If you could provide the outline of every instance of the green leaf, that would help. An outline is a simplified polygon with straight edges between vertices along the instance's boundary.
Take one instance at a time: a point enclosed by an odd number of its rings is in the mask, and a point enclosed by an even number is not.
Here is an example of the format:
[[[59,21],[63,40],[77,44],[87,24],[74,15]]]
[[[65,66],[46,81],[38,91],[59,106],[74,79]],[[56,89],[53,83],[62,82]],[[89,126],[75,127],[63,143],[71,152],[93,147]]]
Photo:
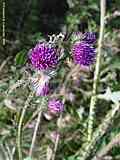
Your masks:
[[[26,62],[26,55],[27,57],[26,50],[24,49],[19,52],[17,54],[15,58],[15,63],[18,65],[24,65]]]

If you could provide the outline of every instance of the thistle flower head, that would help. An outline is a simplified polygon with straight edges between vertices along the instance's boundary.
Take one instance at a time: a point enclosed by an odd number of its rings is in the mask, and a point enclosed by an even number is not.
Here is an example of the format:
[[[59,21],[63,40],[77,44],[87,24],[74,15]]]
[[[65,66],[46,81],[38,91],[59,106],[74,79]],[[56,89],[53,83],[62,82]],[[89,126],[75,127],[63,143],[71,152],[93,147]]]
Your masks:
[[[53,68],[55,68],[58,63],[58,57],[56,52],[58,51],[54,48],[56,47],[54,47],[48,43],[38,43],[34,48],[29,51],[29,58],[31,63],[33,67],[34,68],[38,70],[47,70]]]
[[[89,66],[94,63],[95,59],[95,57],[96,53],[94,48],[89,44],[84,41],[80,41],[82,42],[76,42],[73,46],[72,51],[73,59],[75,63],[83,66]]]
[[[48,83],[45,83],[44,86],[41,86],[37,88],[36,95],[39,96],[47,96],[48,95],[50,90],[49,85]]]
[[[38,77],[36,77],[32,78],[32,84],[33,88],[35,91],[37,96],[47,96],[48,95],[50,90],[49,85],[49,77],[47,76],[41,75],[43,76],[38,75]]]
[[[63,102],[57,99],[51,99],[50,101],[49,99],[48,105],[48,109],[50,113],[54,114],[58,114],[62,112],[63,112],[64,108],[64,104],[62,103]]]
[[[83,34],[84,39],[83,37],[83,39],[86,43],[90,44],[94,44],[96,41],[96,36],[94,32],[87,32]]]

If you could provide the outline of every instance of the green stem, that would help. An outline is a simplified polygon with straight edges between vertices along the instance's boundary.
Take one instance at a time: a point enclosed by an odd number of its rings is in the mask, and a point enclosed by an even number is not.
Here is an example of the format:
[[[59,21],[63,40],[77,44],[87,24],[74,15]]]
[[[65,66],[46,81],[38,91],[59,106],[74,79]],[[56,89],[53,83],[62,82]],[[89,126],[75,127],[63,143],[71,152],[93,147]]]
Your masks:
[[[29,157],[32,157],[33,150],[34,148],[36,138],[38,129],[40,123],[42,112],[41,110],[38,114],[38,116],[35,128],[33,135],[32,141],[29,154]]]
[[[55,142],[55,143],[52,156],[51,160],[55,160],[56,156],[56,154],[59,142],[60,138],[59,140],[59,135],[57,135]],[[62,120],[62,114],[61,112],[59,122],[61,126]],[[64,98],[63,102],[65,100]],[[59,127],[58,130],[59,132]]]
[[[21,142],[21,134],[23,121],[26,111],[32,98],[34,94],[35,93],[31,92],[28,97],[23,108],[20,118],[18,128],[17,142],[18,154],[19,160],[24,160],[22,159],[22,155]]]
[[[54,148],[52,158],[52,160],[55,160],[56,152],[58,147],[59,139],[59,135],[57,135]]]
[[[44,102],[46,102],[46,98],[43,97],[40,105],[40,109],[38,110],[40,110],[38,114],[37,120],[34,131],[31,145],[29,153],[29,157],[32,157],[32,155],[35,143],[37,135],[37,133],[41,120],[42,112],[44,107],[46,103]]]
[[[91,98],[90,107],[89,115],[88,126],[88,141],[90,141],[92,137],[93,131],[94,115],[96,113],[94,113],[97,97],[96,99],[97,86],[99,78],[100,64],[101,57],[102,51],[102,45],[104,32],[104,28],[105,22],[104,23],[105,15],[105,10],[106,4],[106,0],[102,0],[100,1],[101,9],[100,24],[100,32],[98,44],[98,52],[96,60],[96,64],[94,76],[93,89],[93,94]]]

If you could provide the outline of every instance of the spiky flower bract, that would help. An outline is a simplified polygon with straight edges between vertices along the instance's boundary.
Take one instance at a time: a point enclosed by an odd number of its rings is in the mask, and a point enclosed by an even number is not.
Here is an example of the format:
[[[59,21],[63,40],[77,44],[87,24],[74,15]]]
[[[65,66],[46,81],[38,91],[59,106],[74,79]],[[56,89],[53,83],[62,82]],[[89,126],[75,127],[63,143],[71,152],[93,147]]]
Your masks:
[[[87,43],[92,45],[93,44],[96,42],[96,36],[94,32],[87,32],[83,34],[83,40]]]
[[[95,59],[95,57],[96,53],[94,48],[89,44],[84,41],[80,41],[82,42],[76,42],[73,46],[72,51],[73,59],[75,63],[80,65],[83,66],[89,66],[94,63]]]
[[[55,68],[58,63],[58,56],[56,52],[58,51],[54,48],[56,47],[54,47],[48,43],[44,43],[46,42],[42,43],[38,43],[34,48],[30,50],[29,54],[29,58],[31,63],[33,67],[34,68],[38,70],[45,70]]]
[[[50,100],[49,99],[48,105],[48,109],[50,113],[57,114],[63,112],[64,108],[64,105],[61,100],[59,100],[54,98]]]
[[[83,37],[82,32],[78,32],[80,31],[76,32],[73,32],[72,36],[72,40],[73,42],[78,41],[80,41],[82,38]]]

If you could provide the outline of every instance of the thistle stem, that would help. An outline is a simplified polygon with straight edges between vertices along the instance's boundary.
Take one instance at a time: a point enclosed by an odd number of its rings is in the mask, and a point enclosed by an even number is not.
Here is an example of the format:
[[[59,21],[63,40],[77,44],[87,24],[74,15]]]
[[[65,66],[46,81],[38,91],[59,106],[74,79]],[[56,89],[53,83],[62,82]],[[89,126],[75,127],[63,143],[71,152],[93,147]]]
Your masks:
[[[52,158],[52,160],[55,160],[56,152],[58,147],[59,139],[59,135],[57,135],[54,148]]]
[[[96,64],[94,76],[93,89],[93,91],[90,104],[89,118],[88,123],[88,141],[90,141],[92,137],[93,131],[94,115],[95,113],[94,112],[97,98],[96,98],[98,79],[99,80],[100,65],[102,50],[102,45],[104,33],[104,29],[105,21],[104,22],[105,16],[106,4],[106,0],[101,0],[100,3],[101,8],[100,11],[101,9],[100,14],[101,12],[100,19],[100,31],[98,45],[98,52],[96,60]]]
[[[40,123],[42,112],[41,110],[38,114],[37,120],[35,128],[33,135],[32,141],[29,154],[29,157],[32,157],[32,155],[35,143],[38,129]]]
[[[35,93],[31,92],[28,97],[23,108],[20,118],[18,128],[17,142],[18,154],[19,160],[24,160],[22,159],[22,155],[21,142],[21,134],[23,121],[26,111],[32,98],[34,94]]]
[[[41,122],[41,118],[44,105],[45,105],[45,100],[43,96],[42,101],[40,105],[40,110],[38,114],[37,120],[34,131],[31,145],[29,153],[29,157],[32,157],[34,147],[36,139],[39,126]]]

